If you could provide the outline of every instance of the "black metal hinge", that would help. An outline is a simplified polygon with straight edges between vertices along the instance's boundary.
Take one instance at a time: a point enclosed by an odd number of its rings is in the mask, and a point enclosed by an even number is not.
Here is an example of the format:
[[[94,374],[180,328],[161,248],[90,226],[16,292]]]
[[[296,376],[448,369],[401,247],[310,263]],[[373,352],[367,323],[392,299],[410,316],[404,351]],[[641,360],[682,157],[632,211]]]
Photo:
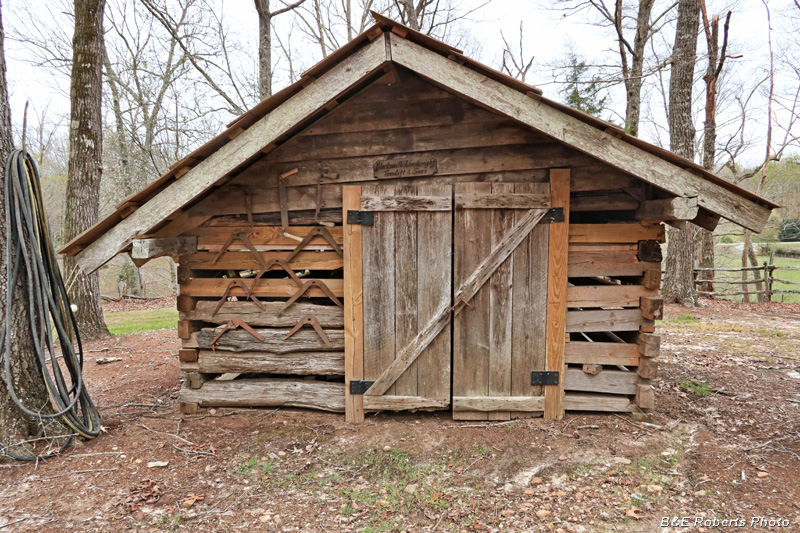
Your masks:
[[[550,208],[541,220],[540,223],[550,223],[565,222],[565,217],[564,208],[558,207],[560,208]]]
[[[366,211],[362,211],[348,210],[347,215],[347,223],[353,225],[374,226],[374,212]]]
[[[350,380],[350,394],[363,395],[374,383],[374,381],[356,380]]]
[[[531,385],[535,386],[548,385],[559,385],[559,371],[532,371],[531,374]]]

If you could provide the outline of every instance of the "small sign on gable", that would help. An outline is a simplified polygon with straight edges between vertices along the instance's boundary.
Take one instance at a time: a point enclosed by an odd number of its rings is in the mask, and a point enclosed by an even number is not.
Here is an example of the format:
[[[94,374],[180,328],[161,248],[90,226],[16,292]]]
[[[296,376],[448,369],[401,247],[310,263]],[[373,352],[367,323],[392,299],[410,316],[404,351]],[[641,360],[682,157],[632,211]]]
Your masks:
[[[427,176],[436,174],[437,170],[437,160],[433,158],[407,158],[403,159],[379,160],[374,163],[374,177],[381,179],[411,177]]]

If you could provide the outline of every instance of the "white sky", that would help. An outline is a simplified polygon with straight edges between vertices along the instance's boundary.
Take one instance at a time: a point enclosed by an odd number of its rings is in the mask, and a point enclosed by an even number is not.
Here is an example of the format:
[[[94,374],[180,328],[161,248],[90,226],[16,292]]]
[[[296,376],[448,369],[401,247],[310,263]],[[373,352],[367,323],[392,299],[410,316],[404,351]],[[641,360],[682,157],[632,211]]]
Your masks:
[[[526,54],[535,55],[535,66],[527,81],[544,89],[546,97],[559,99],[558,85],[552,83],[550,72],[543,66],[562,58],[570,43],[588,62],[601,56],[603,51],[615,47],[616,43],[607,31],[586,23],[596,17],[590,11],[564,18],[561,13],[541,7],[554,3],[545,1],[493,0],[489,5],[474,13],[464,25],[481,45],[480,60],[498,68],[503,45],[500,35],[501,29],[513,46],[517,44],[520,19],[524,24],[525,34],[524,45]],[[732,50],[744,58],[729,61],[730,75],[745,78],[763,75],[764,66],[768,63],[767,26],[764,6],[760,0],[707,0],[711,12],[724,12],[725,8],[733,5],[732,34]],[[69,114],[68,79],[56,80],[42,69],[27,64],[20,44],[6,40],[6,48],[12,117],[15,123],[20,123],[26,98],[39,109],[47,105],[51,114]],[[229,21],[233,21],[241,39],[254,47],[257,33],[257,19],[251,0],[224,0],[223,14]],[[47,12],[53,8],[54,0],[5,0],[3,7],[3,21],[8,37],[9,27],[20,22],[13,19],[13,11],[21,5],[32,6],[35,11]],[[662,105],[657,94],[647,94],[657,122],[663,120]],[[786,0],[769,0],[773,11],[773,25],[780,31],[780,18],[776,12],[788,5]],[[617,113],[624,113],[624,93],[618,90],[611,94],[611,105]],[[643,127],[642,136],[657,143],[658,127]],[[701,34],[698,44],[698,55],[705,52],[705,40]],[[751,153],[754,159],[762,158],[763,147]],[[673,37],[666,33],[663,38],[671,46]],[[697,126],[702,128],[702,120],[698,115]],[[289,22],[285,15],[278,24]],[[477,0],[467,0],[464,4],[475,4]]]

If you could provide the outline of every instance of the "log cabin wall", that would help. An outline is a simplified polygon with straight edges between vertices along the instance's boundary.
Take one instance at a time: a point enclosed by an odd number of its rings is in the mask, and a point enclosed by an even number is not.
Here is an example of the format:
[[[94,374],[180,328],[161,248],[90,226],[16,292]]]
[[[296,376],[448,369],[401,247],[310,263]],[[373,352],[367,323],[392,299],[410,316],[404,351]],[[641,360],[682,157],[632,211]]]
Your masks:
[[[343,309],[316,287],[286,309],[285,304],[300,287],[278,263],[254,282],[265,261],[286,260],[313,227],[325,227],[339,247],[342,243],[342,184],[375,184],[374,163],[393,158],[435,159],[436,173],[430,176],[379,180],[384,187],[474,182],[545,183],[552,167],[570,168],[570,219],[568,261],[568,307],[564,381],[566,410],[636,411],[654,407],[650,380],[655,377],[659,338],[653,335],[653,319],[660,315],[660,243],[664,238],[663,226],[657,223],[646,225],[634,219],[640,201],[650,199],[654,193],[637,180],[560,143],[444,91],[399,68],[340,105],[331,105],[328,114],[189,208],[158,233],[164,236],[197,236],[198,250],[179,258],[181,364],[186,377],[181,397],[185,410],[201,406],[301,406],[340,412],[345,410]],[[343,299],[342,257],[333,246],[317,236],[288,262],[301,281],[321,280],[336,299]],[[289,331],[305,316],[315,316],[327,337],[327,343],[308,324],[286,340]],[[284,174],[289,226],[286,237],[281,227],[279,179]],[[246,321],[264,340],[240,328],[217,335],[235,317]],[[246,291],[232,281],[251,287],[258,302],[248,301]],[[237,301],[220,302],[228,287]],[[231,236],[244,233],[249,244]]]

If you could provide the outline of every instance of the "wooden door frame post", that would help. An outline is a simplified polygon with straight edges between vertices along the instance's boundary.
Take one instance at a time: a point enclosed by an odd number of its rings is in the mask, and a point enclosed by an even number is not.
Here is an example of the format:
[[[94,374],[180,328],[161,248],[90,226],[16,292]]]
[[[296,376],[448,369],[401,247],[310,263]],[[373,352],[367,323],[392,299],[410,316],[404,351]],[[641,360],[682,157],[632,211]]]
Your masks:
[[[345,407],[346,421],[352,423],[364,423],[364,395],[350,395],[350,380],[364,380],[363,309],[362,237],[362,226],[355,224],[348,224],[348,210],[360,211],[361,207],[361,186],[342,186],[343,204],[344,293],[344,330],[345,352]]]
[[[564,208],[564,222],[551,222],[549,227],[548,279],[547,288],[547,328],[546,351],[546,370],[559,372],[559,386],[545,386],[545,395],[544,418],[550,420],[562,419],[564,415],[564,381],[565,367],[564,360],[566,336],[567,290],[567,280],[569,224],[570,169],[550,169],[551,204],[553,208]]]

